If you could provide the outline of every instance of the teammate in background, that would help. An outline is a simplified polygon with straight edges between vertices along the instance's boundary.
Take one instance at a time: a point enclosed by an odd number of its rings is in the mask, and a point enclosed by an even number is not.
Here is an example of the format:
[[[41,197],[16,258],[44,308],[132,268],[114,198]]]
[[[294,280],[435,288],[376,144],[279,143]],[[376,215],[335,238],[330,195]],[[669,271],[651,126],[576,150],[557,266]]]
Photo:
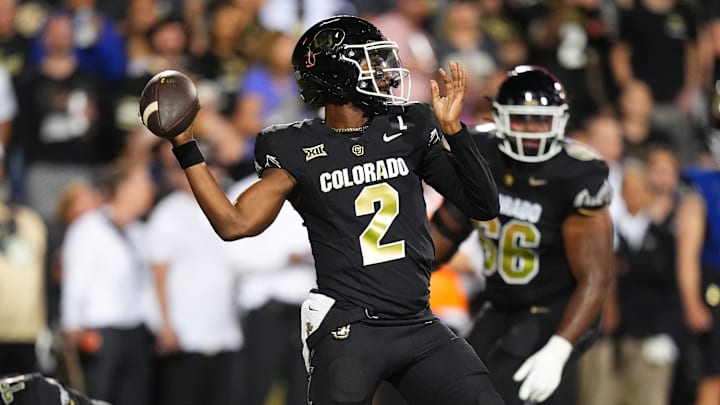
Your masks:
[[[458,63],[449,63],[450,75],[440,69],[446,95],[441,97],[438,83],[432,80],[432,109],[426,104],[408,103],[409,72],[399,63],[397,44],[387,40],[377,28],[358,17],[340,16],[320,21],[301,36],[293,52],[292,63],[303,100],[312,107],[325,107],[324,118],[271,127],[259,133],[255,147],[255,163],[260,179],[231,203],[211,176],[189,129],[171,140],[179,165],[183,167],[198,201],[218,234],[227,241],[259,234],[272,223],[287,198],[302,217],[308,231],[316,267],[318,287],[303,304],[302,325],[309,378],[308,403],[369,405],[381,379],[394,384],[410,404],[417,405],[503,404],[488,378],[488,371],[464,339],[459,339],[428,310],[428,286],[434,251],[423,198],[422,179],[477,220],[490,220],[498,214],[497,189],[482,156],[459,119],[466,88],[466,73]],[[441,139],[444,133],[451,150],[444,149]]]
[[[491,371],[491,380],[507,404],[523,404],[529,401],[557,404],[576,404],[575,364],[567,361],[581,353],[597,319],[607,290],[611,284],[612,228],[607,207],[611,196],[607,165],[589,149],[564,138],[568,112],[565,89],[557,79],[544,69],[536,66],[517,66],[500,86],[494,105],[495,133],[478,133],[474,138],[482,154],[487,159],[498,186],[501,207],[499,217],[488,221],[474,221],[448,201],[433,215],[432,230],[438,261],[446,260],[474,228],[479,229],[479,242],[485,251],[483,272],[486,277],[486,302],[467,339]]]

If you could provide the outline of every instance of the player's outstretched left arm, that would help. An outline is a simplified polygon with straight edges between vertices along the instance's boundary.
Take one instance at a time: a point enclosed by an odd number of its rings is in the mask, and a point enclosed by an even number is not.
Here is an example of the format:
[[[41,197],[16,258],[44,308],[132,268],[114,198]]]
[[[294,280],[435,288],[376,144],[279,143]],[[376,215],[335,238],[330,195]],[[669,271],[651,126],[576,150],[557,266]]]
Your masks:
[[[261,178],[237,197],[234,205],[229,201],[223,190],[212,175],[204,162],[200,162],[184,169],[194,195],[200,206],[216,232],[224,240],[233,240],[259,234],[269,226],[277,216],[287,196],[295,185],[296,181],[289,172],[283,169],[271,168],[264,170]],[[177,136],[169,139],[173,145],[173,150],[180,161],[184,148],[195,148],[191,127]]]
[[[444,84],[446,95],[441,95],[437,81],[431,80],[432,106],[436,117],[451,149],[452,156],[450,161],[438,159],[431,163],[432,168],[425,179],[444,196],[450,199],[470,217],[480,220],[488,220],[498,216],[499,204],[497,188],[489,168],[465,126],[460,121],[467,85],[467,75],[460,62],[450,61],[449,66],[450,76],[440,67],[439,74]]]
[[[527,359],[514,376],[515,381],[522,381],[519,396],[522,400],[542,402],[552,394],[560,383],[563,369],[572,351],[573,347],[598,318],[612,280],[611,266],[612,258],[612,225],[607,207],[603,208],[591,215],[573,214],[564,221],[562,229],[568,261],[577,283],[556,333],[552,336],[544,347]]]

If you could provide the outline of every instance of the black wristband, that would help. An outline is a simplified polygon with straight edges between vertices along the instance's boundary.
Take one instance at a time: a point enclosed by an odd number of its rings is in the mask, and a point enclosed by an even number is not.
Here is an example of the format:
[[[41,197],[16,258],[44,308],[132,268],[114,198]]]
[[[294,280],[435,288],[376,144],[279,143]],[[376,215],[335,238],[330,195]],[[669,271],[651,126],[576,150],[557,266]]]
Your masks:
[[[188,168],[194,165],[205,162],[205,158],[199,148],[198,143],[194,140],[173,148],[172,150],[180,166],[183,170]]]

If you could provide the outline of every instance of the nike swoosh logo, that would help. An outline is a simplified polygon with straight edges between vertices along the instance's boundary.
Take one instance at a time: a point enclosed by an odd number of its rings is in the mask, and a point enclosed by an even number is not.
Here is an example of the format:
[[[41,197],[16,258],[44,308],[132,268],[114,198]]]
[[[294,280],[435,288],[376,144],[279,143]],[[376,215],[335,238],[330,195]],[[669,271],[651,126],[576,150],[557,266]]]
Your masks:
[[[308,306],[308,309],[311,311],[317,311],[319,310],[310,306]]]
[[[547,184],[547,180],[543,179],[539,179],[532,177],[531,176],[528,180],[528,184],[532,187],[542,186]]]
[[[402,131],[391,135],[386,134],[383,134],[383,139],[385,143],[390,142],[398,137],[403,135]]]

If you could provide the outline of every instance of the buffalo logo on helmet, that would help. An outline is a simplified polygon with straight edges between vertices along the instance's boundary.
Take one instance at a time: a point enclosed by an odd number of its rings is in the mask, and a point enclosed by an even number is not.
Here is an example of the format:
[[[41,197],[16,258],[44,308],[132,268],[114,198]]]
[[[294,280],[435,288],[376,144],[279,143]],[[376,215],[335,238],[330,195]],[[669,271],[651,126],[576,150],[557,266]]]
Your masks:
[[[305,64],[307,68],[315,67],[316,62],[316,55],[327,50],[334,50],[344,42],[346,34],[342,29],[334,28],[329,28],[319,31],[308,45],[308,50],[305,56]]]

